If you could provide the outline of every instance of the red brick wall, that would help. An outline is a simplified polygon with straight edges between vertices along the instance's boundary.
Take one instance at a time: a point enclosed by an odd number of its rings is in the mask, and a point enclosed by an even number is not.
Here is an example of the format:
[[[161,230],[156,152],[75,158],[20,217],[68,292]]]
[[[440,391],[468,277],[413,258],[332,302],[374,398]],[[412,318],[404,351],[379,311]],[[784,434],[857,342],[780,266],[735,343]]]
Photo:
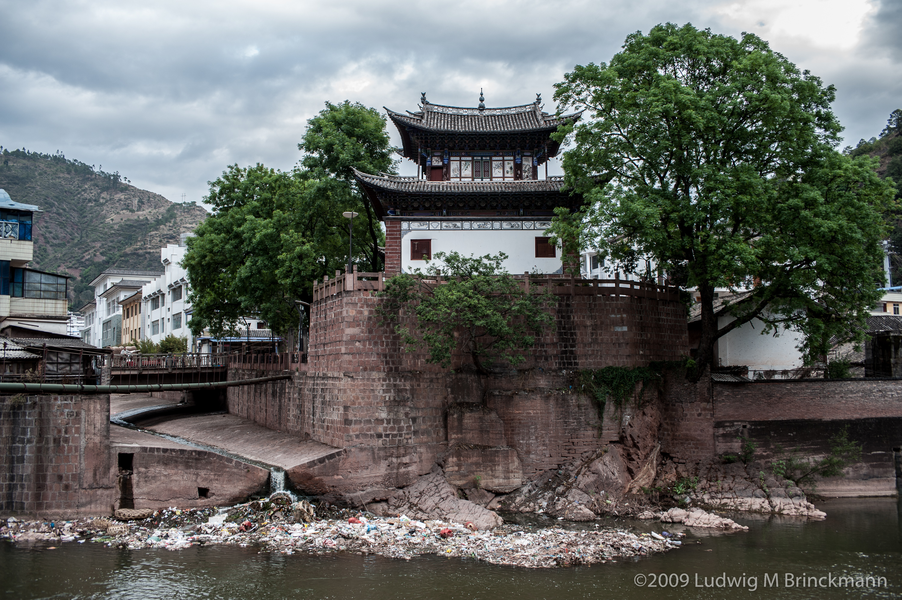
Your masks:
[[[392,276],[401,272],[401,222],[396,220],[385,221],[386,228],[385,264],[384,269],[386,276]]]
[[[0,512],[33,514],[44,516],[108,513],[115,496],[109,441],[109,395],[82,395],[78,396],[5,396],[0,401]]]
[[[769,381],[738,384],[714,384],[715,410],[713,417],[714,421],[764,421],[808,419],[825,420],[857,419],[883,417],[902,417],[902,380],[790,380],[786,381]]]
[[[529,353],[522,368],[536,367],[550,370],[596,368],[613,365],[630,367],[646,365],[653,361],[676,360],[689,353],[685,309],[679,302],[624,296],[563,295],[551,310],[555,320],[555,328],[547,330]],[[426,362],[427,354],[422,351],[410,352],[388,326],[380,325],[377,307],[381,300],[373,292],[359,291],[337,294],[316,303],[312,306],[309,358],[311,371],[342,372],[397,372],[401,371],[444,372],[441,368]],[[451,368],[458,370],[470,363],[468,356],[454,355]]]
[[[714,411],[710,378],[704,378],[696,384],[689,383],[681,371],[673,370],[665,374],[663,385],[663,397],[662,450],[679,462],[688,462],[707,459],[715,455],[715,441],[713,417]]]

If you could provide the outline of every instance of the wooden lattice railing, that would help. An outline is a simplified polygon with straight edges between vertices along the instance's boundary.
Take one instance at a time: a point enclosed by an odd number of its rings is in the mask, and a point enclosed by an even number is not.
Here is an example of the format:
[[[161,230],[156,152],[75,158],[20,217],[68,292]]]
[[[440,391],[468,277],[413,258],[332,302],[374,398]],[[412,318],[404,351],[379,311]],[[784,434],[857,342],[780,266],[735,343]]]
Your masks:
[[[516,276],[527,289],[536,286],[547,288],[554,295],[587,295],[610,296],[626,296],[678,301],[678,289],[673,287],[646,281],[633,281],[620,279],[619,275],[613,279],[584,279],[579,277],[555,275],[536,276],[528,274]],[[385,282],[385,273],[358,272],[355,268],[352,274],[337,271],[334,278],[324,277],[323,281],[314,284],[313,297],[314,302],[342,292],[364,290],[383,291]],[[442,278],[429,277],[437,283],[442,283]]]

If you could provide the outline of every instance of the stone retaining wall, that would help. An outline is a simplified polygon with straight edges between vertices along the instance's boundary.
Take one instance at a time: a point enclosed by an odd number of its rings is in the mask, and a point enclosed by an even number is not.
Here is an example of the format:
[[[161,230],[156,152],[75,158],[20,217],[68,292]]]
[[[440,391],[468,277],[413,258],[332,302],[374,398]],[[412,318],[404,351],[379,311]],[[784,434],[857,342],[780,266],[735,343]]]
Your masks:
[[[109,441],[109,397],[105,395],[33,396],[16,395],[0,397],[0,514],[27,514],[50,517],[60,515],[109,514],[116,493]]]

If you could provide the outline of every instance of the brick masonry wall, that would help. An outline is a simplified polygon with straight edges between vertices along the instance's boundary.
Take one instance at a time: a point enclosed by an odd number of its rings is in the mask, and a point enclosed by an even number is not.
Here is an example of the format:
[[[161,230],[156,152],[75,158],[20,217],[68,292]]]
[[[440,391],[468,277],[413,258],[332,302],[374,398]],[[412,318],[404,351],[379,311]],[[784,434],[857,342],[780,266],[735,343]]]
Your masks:
[[[114,448],[117,452],[133,453],[133,473],[131,477],[133,508],[146,508],[157,509],[173,506],[184,508],[196,508],[228,505],[243,501],[253,494],[265,491],[269,477],[268,470],[241,462],[207,451],[170,448],[139,448],[136,453],[132,446]]]
[[[392,276],[401,272],[401,244],[402,240],[401,231],[401,222],[396,220],[390,220],[385,222],[386,226],[385,262],[384,271],[388,276]]]
[[[755,443],[755,457],[762,460],[777,459],[790,454],[801,456],[818,456],[830,453],[831,439],[844,429],[850,440],[862,444],[862,462],[848,468],[845,477],[831,478],[818,483],[818,493],[826,496],[893,495],[897,493],[895,449],[902,447],[902,380],[895,379],[869,380],[829,380],[771,381],[736,384],[717,383],[713,387],[715,412],[712,419],[716,446],[713,454],[738,453],[745,438]]]
[[[0,439],[3,447],[0,456],[0,512],[9,514],[18,513],[42,516],[108,513],[115,497],[109,441],[109,397],[105,395],[83,395],[79,396],[6,396],[0,399]]]
[[[719,383],[714,385],[715,403],[714,421],[833,420],[890,417],[902,417],[902,380],[887,379],[883,380],[799,380],[755,382],[743,384],[733,384]]]
[[[645,365],[653,361],[677,360],[688,353],[688,338],[684,308],[679,302],[625,296],[563,295],[550,310],[556,326],[547,330],[537,341],[521,368],[541,368],[549,370],[595,368],[614,365],[628,367]],[[337,294],[313,304],[311,316],[309,367],[311,371],[330,372],[389,372],[415,371],[439,373],[445,370],[426,362],[427,354],[404,346],[389,326],[380,324],[377,308],[381,300],[373,292],[357,291]],[[453,357],[451,368],[457,370],[469,367],[469,357],[457,354]],[[411,326],[410,317],[401,316],[402,322]]]

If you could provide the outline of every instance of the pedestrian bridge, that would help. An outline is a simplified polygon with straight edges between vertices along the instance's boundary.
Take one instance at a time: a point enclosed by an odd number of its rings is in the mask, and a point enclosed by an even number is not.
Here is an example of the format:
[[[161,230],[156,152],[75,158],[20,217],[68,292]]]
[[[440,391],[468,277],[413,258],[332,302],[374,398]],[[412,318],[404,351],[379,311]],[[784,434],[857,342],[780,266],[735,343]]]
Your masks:
[[[303,359],[302,355],[295,353],[269,354],[185,353],[187,354],[122,354],[110,355],[105,358],[105,366],[109,365],[110,385],[190,384],[227,381],[229,368],[273,372],[288,372],[296,370]]]

